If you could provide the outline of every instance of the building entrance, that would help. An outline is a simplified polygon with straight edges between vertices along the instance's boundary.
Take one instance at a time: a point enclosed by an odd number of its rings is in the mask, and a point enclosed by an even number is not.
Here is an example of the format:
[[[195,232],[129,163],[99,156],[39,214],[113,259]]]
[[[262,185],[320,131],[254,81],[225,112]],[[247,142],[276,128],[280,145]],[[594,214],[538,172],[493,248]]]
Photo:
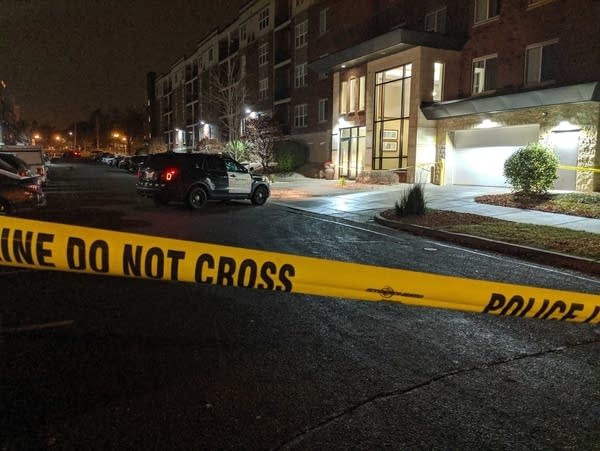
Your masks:
[[[351,179],[355,179],[358,174],[362,171],[364,167],[366,127],[349,127],[340,129],[340,148],[338,165],[340,177],[345,177]]]

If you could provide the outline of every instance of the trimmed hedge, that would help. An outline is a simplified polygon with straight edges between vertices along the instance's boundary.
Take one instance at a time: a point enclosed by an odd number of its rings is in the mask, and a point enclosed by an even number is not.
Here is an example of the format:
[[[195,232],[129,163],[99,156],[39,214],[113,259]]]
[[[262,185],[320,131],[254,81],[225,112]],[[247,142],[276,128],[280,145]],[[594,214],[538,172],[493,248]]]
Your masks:
[[[539,143],[535,142],[519,149],[506,160],[504,167],[504,175],[515,191],[525,194],[538,194],[547,192],[552,186],[554,182],[558,177],[557,173],[559,163],[558,156],[549,148]]]
[[[298,141],[286,140],[277,142],[275,146],[274,155],[278,170],[285,172],[291,172],[303,165],[307,162],[309,154],[309,149],[307,145]]]

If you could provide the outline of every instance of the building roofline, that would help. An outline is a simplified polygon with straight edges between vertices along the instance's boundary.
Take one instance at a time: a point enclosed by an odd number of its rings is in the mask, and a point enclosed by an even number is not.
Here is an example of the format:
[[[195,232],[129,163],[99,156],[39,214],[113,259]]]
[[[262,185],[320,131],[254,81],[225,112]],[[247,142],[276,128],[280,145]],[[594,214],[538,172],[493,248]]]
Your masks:
[[[357,65],[417,46],[421,46],[449,50],[461,50],[466,41],[466,37],[443,35],[438,33],[424,32],[399,28],[362,42],[356,45],[318,59],[309,63],[309,68],[316,72],[328,72],[341,70],[345,66]]]

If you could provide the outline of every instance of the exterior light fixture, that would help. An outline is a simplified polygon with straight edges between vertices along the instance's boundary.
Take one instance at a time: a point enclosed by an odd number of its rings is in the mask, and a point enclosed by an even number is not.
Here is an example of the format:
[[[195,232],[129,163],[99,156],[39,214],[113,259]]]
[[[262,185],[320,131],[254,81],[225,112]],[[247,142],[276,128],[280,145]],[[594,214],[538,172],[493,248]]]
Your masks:
[[[488,128],[492,128],[500,126],[500,124],[496,122],[489,119],[483,119],[481,123],[476,126],[475,128],[484,128],[482,129]]]
[[[570,121],[562,120],[557,126],[553,128],[553,131],[558,132],[579,131],[580,127],[577,126],[569,122]]]

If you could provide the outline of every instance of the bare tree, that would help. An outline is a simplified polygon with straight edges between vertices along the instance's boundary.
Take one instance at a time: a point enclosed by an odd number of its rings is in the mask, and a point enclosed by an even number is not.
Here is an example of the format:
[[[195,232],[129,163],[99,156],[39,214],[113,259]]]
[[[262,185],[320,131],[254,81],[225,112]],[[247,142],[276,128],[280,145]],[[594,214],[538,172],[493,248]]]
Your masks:
[[[265,171],[268,171],[275,158],[275,145],[282,135],[277,123],[268,115],[258,115],[257,117],[246,119],[245,132],[243,139],[248,153],[250,156],[259,161]]]
[[[243,72],[238,59],[234,58],[223,63],[217,69],[211,73],[210,80],[209,102],[215,109],[219,117],[223,135],[228,142],[234,142],[240,140],[240,124],[245,115],[247,92],[243,77]]]

